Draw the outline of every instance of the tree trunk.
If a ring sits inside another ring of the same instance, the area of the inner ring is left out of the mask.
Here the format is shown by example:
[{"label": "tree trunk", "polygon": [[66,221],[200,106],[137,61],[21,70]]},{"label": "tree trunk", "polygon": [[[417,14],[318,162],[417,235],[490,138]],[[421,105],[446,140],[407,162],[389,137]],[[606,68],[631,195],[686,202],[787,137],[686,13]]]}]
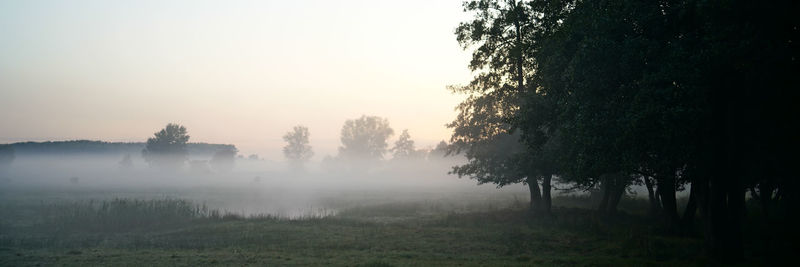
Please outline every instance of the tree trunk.
[{"label": "tree trunk", "polygon": [[541,210],[542,201],[541,194],[538,184],[538,181],[532,177],[528,177],[526,181],[529,187],[530,195],[530,212],[537,212]]},{"label": "tree trunk", "polygon": [[677,228],[679,221],[677,210],[677,202],[675,192],[675,175],[671,171],[666,173],[660,174],[657,180],[658,186],[658,191],[660,195],[663,210],[663,215],[665,216],[666,224],[673,230]]},{"label": "tree trunk", "polygon": [[697,203],[698,187],[697,189],[693,183],[690,190],[689,200],[685,209],[683,215],[681,219],[683,228],[686,233],[690,233],[694,225],[695,215],[697,211]]},{"label": "tree trunk", "polygon": [[656,196],[654,190],[653,185],[649,177],[643,175],[642,179],[643,179],[645,184],[648,191],[648,198],[650,206],[649,212],[648,212],[650,216],[657,216],[660,212],[660,201]]},{"label": "tree trunk", "polygon": [[711,171],[709,205],[709,220],[707,228],[707,238],[711,253],[716,258],[722,261],[733,261],[741,258],[743,253],[742,234],[741,228],[744,211],[744,190],[742,173],[739,169],[740,164],[735,146],[737,139],[735,135],[735,118],[736,106],[729,100],[725,101],[719,100],[715,104],[714,125],[712,125],[712,136],[716,137],[711,141],[712,160]]},{"label": "tree trunk", "polygon": [[608,175],[604,175],[601,181],[601,190],[603,195],[599,205],[598,210],[601,213],[605,213],[607,210],[609,201],[611,194],[611,189],[613,188],[610,184],[610,178]]},{"label": "tree trunk", "polygon": [[625,181],[625,177],[618,175],[614,175],[612,179],[612,183],[611,185],[612,189],[608,205],[606,211],[607,215],[612,215],[616,214],[618,205],[621,199],[625,192],[625,188],[627,187],[627,183]]},{"label": "tree trunk", "polygon": [[694,180],[691,185],[695,192],[695,197],[700,217],[703,220],[707,220],[708,216],[709,195],[709,191],[708,180],[705,178],[699,178],[699,177]]},{"label": "tree trunk", "polygon": [[543,203],[543,207],[544,211],[548,214],[551,213],[552,200],[551,199],[551,185],[552,177],[553,175],[548,174],[543,177],[542,190]]},{"label": "tree trunk", "polygon": [[761,206],[765,219],[769,218],[771,204],[773,188],[769,182],[765,181],[759,184],[759,198]]}]

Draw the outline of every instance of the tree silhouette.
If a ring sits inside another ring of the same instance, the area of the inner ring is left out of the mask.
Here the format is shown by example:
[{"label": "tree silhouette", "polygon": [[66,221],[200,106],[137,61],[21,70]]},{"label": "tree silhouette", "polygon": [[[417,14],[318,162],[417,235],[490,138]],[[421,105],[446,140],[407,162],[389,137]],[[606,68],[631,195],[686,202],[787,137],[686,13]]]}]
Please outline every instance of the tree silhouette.
[{"label": "tree silhouette", "polygon": [[287,145],[283,147],[283,153],[293,168],[298,169],[302,169],[304,164],[314,155],[312,148],[309,144],[309,140],[310,134],[308,128],[304,126],[299,125],[292,128],[294,129],[283,136],[283,140],[287,142]]},{"label": "tree silhouette", "polygon": [[428,156],[428,160],[441,159],[448,155],[449,146],[448,145],[446,141],[442,140],[431,150],[429,151]]},{"label": "tree silhouette", "polygon": [[369,116],[363,115],[359,118],[354,120],[347,120],[342,128],[340,138],[342,145],[339,149],[339,157],[350,160],[381,160],[386,152],[388,147],[387,140],[394,132],[390,127],[387,119],[374,116]]},{"label": "tree silhouette", "polygon": [[393,155],[393,159],[401,160],[415,158],[419,156],[418,152],[415,148],[414,141],[411,139],[407,129],[404,129],[398,139],[394,144],[394,146],[392,149]]},{"label": "tree silhouette", "polygon": [[154,137],[148,138],[145,149],[141,153],[151,167],[155,167],[164,170],[175,170],[183,166],[187,159],[187,154],[186,145],[190,137],[185,127],[174,123],[168,123],[165,128],[155,133]]},{"label": "tree silhouette", "polygon": [[549,198],[549,192],[541,192],[539,185],[539,179],[546,183],[542,185],[549,190],[550,174],[531,162],[537,155],[525,147],[519,129],[514,127],[513,123],[521,106],[524,94],[528,88],[526,82],[531,77],[535,63],[533,55],[537,37],[543,27],[548,25],[543,18],[549,16],[546,9],[547,5],[541,5],[539,1],[494,1],[479,0],[464,2],[464,11],[475,14],[472,19],[461,23],[456,30],[456,36],[463,49],[472,49],[472,60],[469,65],[470,70],[478,73],[467,86],[450,88],[455,93],[466,94],[468,98],[457,107],[459,113],[454,121],[448,125],[454,132],[451,138],[452,151],[456,153],[464,153],[469,163],[454,167],[451,173],[476,179],[480,183],[493,183],[501,186],[517,183],[524,183],[529,186],[531,199],[531,210],[549,210],[542,202],[542,194]]},{"label": "tree silhouette", "polygon": [[[548,162],[555,163],[562,180],[585,189],[599,187],[603,189],[602,210],[611,210],[627,185],[639,180],[646,184],[652,202],[669,229],[690,231],[697,208],[703,217],[710,252],[724,261],[743,256],[743,219],[746,212],[745,193],[748,189],[768,215],[772,205],[785,208],[788,215],[799,204],[792,158],[799,145],[790,122],[797,110],[799,80],[796,75],[798,50],[796,46],[797,27],[790,2],[731,2],[721,6],[694,1],[569,1],[565,9],[548,7],[561,17],[554,21],[539,15],[532,18],[543,23],[534,37],[532,56],[536,71],[530,78],[518,110],[513,110],[511,124],[522,131],[530,159],[521,162],[540,172]],[[676,192],[690,183],[692,188],[683,217],[678,214]],[[532,8],[560,1],[529,1]],[[476,7],[499,5],[493,1],[476,1]],[[485,106],[503,105],[503,99],[498,98]]]}]

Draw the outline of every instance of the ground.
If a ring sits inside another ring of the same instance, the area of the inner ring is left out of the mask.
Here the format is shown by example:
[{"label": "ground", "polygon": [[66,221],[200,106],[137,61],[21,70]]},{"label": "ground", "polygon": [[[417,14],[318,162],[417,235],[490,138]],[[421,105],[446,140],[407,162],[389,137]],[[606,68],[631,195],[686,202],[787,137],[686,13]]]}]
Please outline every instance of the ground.
[{"label": "ground", "polygon": [[[524,202],[514,200],[503,205],[469,209],[455,209],[446,201],[403,201],[361,205],[343,209],[333,216],[310,216],[290,219],[265,216],[242,217],[192,210],[198,214],[182,216],[164,215],[165,209],[172,213],[189,204],[174,200],[99,202],[88,204],[36,204],[30,201],[13,202],[14,194],[7,194],[3,199],[7,215],[0,225],[0,266],[23,266],[56,265],[79,266],[95,265],[116,266],[168,265],[173,266],[229,265],[272,266],[277,265],[416,266],[522,266],[539,265],[554,266],[687,265],[691,266],[713,264],[704,254],[702,237],[664,234],[656,224],[641,214],[624,210],[613,218],[599,216],[590,209],[577,206],[590,203],[586,198],[566,197],[556,198],[552,216],[531,215],[526,209]],[[636,200],[626,200],[628,208],[643,206]],[[114,213],[101,213],[102,207],[109,206]]]}]

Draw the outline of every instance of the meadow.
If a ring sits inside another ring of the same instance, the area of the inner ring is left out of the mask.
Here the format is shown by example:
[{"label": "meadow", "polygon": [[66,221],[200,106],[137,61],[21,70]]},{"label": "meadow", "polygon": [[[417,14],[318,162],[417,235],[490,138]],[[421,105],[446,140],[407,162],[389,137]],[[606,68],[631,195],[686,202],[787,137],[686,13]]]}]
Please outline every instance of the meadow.
[{"label": "meadow", "polygon": [[612,218],[597,216],[591,209],[594,202],[589,196],[559,196],[555,198],[553,216],[535,217],[528,213],[527,193],[522,190],[472,190],[439,192],[435,190],[359,191],[331,191],[317,194],[312,205],[294,212],[280,213],[256,213],[222,207],[224,202],[245,203],[243,189],[224,188],[185,188],[150,190],[118,190],[94,188],[0,188],[0,266],[96,265],[119,266],[164,265],[179,266],[224,265],[246,265],[429,266],[519,266],[542,265],[554,266],[639,265],[706,265],[712,262],[705,256],[702,238],[696,235],[668,235],[643,213],[647,206],[646,199],[625,198],[620,205],[621,213]]}]

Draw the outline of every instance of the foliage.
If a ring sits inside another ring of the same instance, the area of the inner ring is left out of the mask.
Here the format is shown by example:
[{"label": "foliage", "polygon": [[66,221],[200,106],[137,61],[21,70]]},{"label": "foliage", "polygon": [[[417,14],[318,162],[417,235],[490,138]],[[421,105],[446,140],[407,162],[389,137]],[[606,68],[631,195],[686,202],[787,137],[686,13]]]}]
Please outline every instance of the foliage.
[{"label": "foliage", "polygon": [[445,157],[448,155],[449,146],[447,142],[443,140],[442,139],[430,152],[429,150],[428,159],[432,159],[436,158],[437,159]]},{"label": "foliage", "polygon": [[[468,67],[477,74],[469,85],[461,87],[452,87],[453,92],[467,94],[467,98],[457,108],[459,113],[454,121],[448,125],[454,132],[451,138],[451,152],[464,153],[469,163],[454,167],[452,173],[477,179],[479,183],[494,183],[500,186],[522,182],[529,185],[531,192],[531,209],[549,209],[550,183],[551,177],[556,171],[552,163],[558,162],[551,158],[552,153],[545,153],[541,142],[526,147],[526,131],[547,131],[545,141],[550,135],[549,130],[542,125],[534,126],[518,122],[527,117],[518,114],[525,104],[525,95],[537,94],[535,88],[526,83],[535,73],[536,59],[534,55],[543,35],[553,31],[554,23],[571,1],[480,1],[464,1],[464,11],[475,14],[472,20],[461,23],[456,31],[457,39],[464,49],[473,49],[472,60]],[[542,181],[543,192],[539,190],[539,180]],[[544,205],[537,204],[544,195]]]},{"label": "foliage", "polygon": [[393,160],[423,159],[426,151],[422,150],[416,150],[414,143],[410,136],[407,129],[404,129],[398,139],[394,144],[394,147],[391,149],[393,153]]},{"label": "foliage", "polygon": [[477,73],[470,85],[459,87],[451,87],[452,92],[467,94],[467,98],[457,107],[458,113],[456,119],[446,126],[453,129],[450,151],[457,154],[463,152],[468,160],[467,164],[453,167],[452,173],[473,178],[480,183],[495,183],[501,186],[521,182],[528,176],[523,167],[517,162],[524,151],[519,149],[519,135],[513,133],[508,119],[518,108],[518,93],[524,85],[524,79],[530,65],[527,48],[530,44],[530,38],[524,34],[531,26],[529,18],[530,12],[524,4],[513,1],[504,2],[494,1],[465,1],[463,11],[475,14],[472,20],[460,23],[455,33],[459,42],[464,49],[473,49],[472,58],[468,68]]},{"label": "foliage", "polygon": [[169,123],[165,128],[154,134],[154,137],[148,138],[145,148],[142,152],[143,157],[151,166],[166,170],[173,170],[181,167],[187,159],[187,154],[186,145],[190,137],[185,127],[174,123]]},{"label": "foliage", "polygon": [[339,157],[350,160],[381,160],[388,149],[387,139],[394,133],[393,129],[390,127],[387,119],[374,116],[370,116],[362,115],[360,118],[346,121],[341,130],[341,140],[342,146],[339,147]]},{"label": "foliage", "polygon": [[[82,140],[73,140],[71,141],[22,142],[7,144],[14,148],[16,156],[20,158],[30,156],[42,156],[83,155],[119,156],[122,157],[127,154],[135,155],[140,153],[146,146],[146,142],[113,142]],[[186,143],[186,149],[189,155],[193,157],[212,157],[218,150],[234,148],[233,145],[221,144],[197,143]]]},{"label": "foliage", "polygon": [[293,130],[284,135],[283,139],[288,143],[283,149],[284,156],[290,161],[290,164],[297,166],[301,166],[311,158],[314,154],[312,148],[309,144],[309,140],[310,134],[307,127],[298,125],[293,128]]},{"label": "foliage", "polygon": [[[648,2],[620,0],[616,1],[578,1],[564,10],[562,17],[536,38],[533,56],[536,70],[531,79],[524,103],[514,118],[534,159],[549,159],[554,163],[564,182],[570,182],[584,188],[632,183],[637,179],[653,179],[666,222],[674,228],[679,225],[675,192],[690,182],[693,190],[683,220],[690,223],[698,206],[709,224],[707,235],[712,253],[720,257],[734,258],[741,253],[741,214],[745,213],[744,206],[744,187],[753,187],[754,196],[763,191],[765,203],[776,199],[777,187],[795,188],[778,176],[788,177],[787,165],[776,155],[787,155],[797,147],[785,123],[796,110],[788,99],[799,99],[790,91],[798,86],[798,79],[789,71],[796,66],[797,49],[791,45],[796,37],[797,24],[789,19],[790,4],[732,2],[719,5],[694,1],[664,1]],[[544,157],[536,157],[549,142],[555,151]],[[780,196],[781,201],[795,199],[793,194]]]}]

